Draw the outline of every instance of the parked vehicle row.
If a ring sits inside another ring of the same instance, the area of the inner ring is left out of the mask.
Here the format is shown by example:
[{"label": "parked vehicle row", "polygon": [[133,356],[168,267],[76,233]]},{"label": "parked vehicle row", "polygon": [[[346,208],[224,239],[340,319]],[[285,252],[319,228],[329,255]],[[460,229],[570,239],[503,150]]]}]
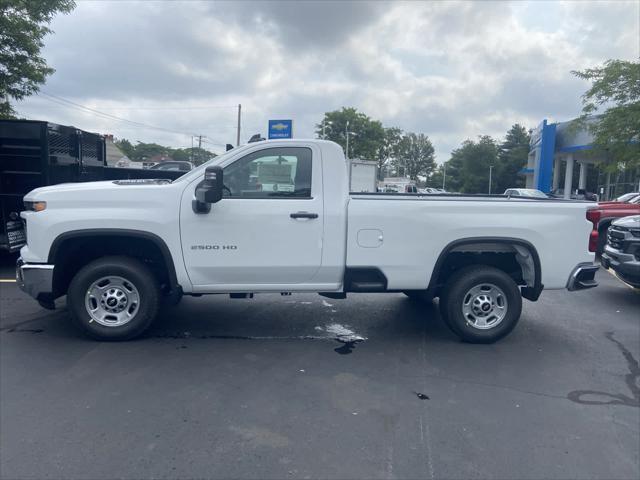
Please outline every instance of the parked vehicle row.
[{"label": "parked vehicle row", "polygon": [[588,211],[587,217],[592,223],[592,229],[590,245],[590,250],[601,254],[604,250],[607,239],[607,231],[613,221],[619,218],[635,215],[640,215],[640,196],[632,196],[629,200],[623,201],[601,202]]},{"label": "parked vehicle row", "polygon": [[608,229],[607,240],[601,260],[603,267],[613,269],[621,279],[633,287],[640,288],[640,215],[636,215],[615,220]]}]

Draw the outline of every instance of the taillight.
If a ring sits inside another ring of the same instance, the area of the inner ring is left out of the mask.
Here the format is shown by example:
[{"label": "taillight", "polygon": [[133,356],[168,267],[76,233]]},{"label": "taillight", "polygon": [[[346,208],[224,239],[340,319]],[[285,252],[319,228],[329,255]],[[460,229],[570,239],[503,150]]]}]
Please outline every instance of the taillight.
[{"label": "taillight", "polygon": [[597,252],[599,234],[598,229],[598,225],[602,214],[601,210],[595,209],[589,209],[586,213],[586,219],[592,222],[593,228],[589,236],[589,252]]},{"label": "taillight", "polygon": [[587,210],[586,215],[587,220],[591,221],[593,225],[595,230],[597,230],[600,219],[602,214],[601,210],[595,209],[591,209]]}]

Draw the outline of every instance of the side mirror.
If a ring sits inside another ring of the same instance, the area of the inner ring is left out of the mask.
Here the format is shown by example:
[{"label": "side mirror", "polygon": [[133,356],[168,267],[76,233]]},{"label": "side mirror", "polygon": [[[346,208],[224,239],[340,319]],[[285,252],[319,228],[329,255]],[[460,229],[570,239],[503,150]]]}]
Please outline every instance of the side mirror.
[{"label": "side mirror", "polygon": [[195,213],[207,213],[210,211],[211,205],[220,201],[223,196],[223,169],[219,166],[211,166],[206,168],[204,179],[195,189],[195,195],[196,199],[193,202],[193,209]]}]

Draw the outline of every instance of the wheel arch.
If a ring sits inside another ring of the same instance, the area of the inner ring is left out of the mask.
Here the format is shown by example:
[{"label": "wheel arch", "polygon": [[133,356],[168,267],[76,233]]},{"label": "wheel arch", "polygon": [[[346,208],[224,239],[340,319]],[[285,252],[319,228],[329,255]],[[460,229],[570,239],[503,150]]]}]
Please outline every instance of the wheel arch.
[{"label": "wheel arch", "polygon": [[[503,249],[511,249],[511,253],[515,253],[515,257],[521,269],[525,285],[520,288],[523,297],[533,301],[537,300],[543,289],[540,258],[536,248],[531,242],[523,239],[507,237],[468,237],[461,239],[455,240],[446,245],[439,255],[433,269],[429,283],[428,290],[434,296],[441,287],[446,274],[445,268],[453,253],[462,252],[464,248],[476,248],[473,253],[496,253],[496,249],[490,246],[500,245]],[[522,255],[522,250],[526,251],[529,257]],[[504,253],[508,250],[499,250]]]},{"label": "wheel arch", "polygon": [[[128,254],[124,246],[129,246],[132,252],[138,252],[142,257],[155,259],[157,264],[155,273],[160,275],[166,284],[165,294],[181,294],[181,288],[178,283],[175,265],[170,250],[162,238],[150,232],[129,229],[111,228],[103,229],[83,229],[63,233],[54,239],[49,250],[48,259],[48,264],[59,265],[68,262],[71,255],[77,252],[81,258],[91,260],[104,256],[115,254]],[[71,278],[82,265],[79,261],[80,267],[68,270],[61,268],[54,269],[54,295],[59,296],[65,293]],[[95,249],[91,253],[87,253],[81,249],[90,245]],[[130,253],[135,259],[139,256]],[[143,251],[145,247],[149,249]]]}]

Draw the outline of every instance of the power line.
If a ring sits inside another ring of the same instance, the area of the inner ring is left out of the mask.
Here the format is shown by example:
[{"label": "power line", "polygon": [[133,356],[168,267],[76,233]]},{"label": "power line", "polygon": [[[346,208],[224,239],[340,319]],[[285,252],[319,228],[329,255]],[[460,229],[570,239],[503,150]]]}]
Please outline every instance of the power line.
[{"label": "power line", "polygon": [[172,133],[176,133],[188,136],[192,136],[194,134],[165,128],[147,124],[115,116],[71,101],[45,92],[39,92],[38,95],[45,99],[64,106],[96,115],[103,118],[117,121],[142,128],[147,128]]},{"label": "power line", "polygon": [[236,106],[218,105],[209,105],[205,106],[169,106],[135,107],[108,107],[100,106],[96,108],[103,110],[188,110],[211,109],[221,109],[232,108],[236,109],[238,107]]}]

